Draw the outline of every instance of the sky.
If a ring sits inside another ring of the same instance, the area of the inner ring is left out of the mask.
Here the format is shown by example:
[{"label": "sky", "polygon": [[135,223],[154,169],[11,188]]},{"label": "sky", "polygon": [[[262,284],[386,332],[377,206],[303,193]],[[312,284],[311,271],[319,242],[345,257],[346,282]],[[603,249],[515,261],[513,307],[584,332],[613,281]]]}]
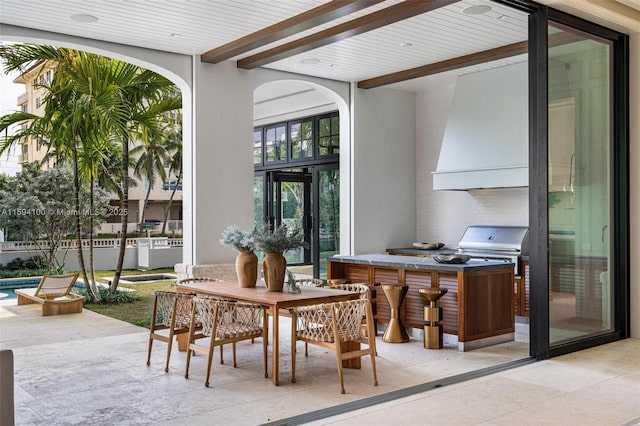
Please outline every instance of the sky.
[{"label": "sky", "polygon": [[[17,110],[17,98],[26,91],[23,84],[14,84],[13,80],[17,77],[17,73],[10,76],[5,75],[3,71],[0,68],[0,116],[8,114]],[[20,151],[16,148],[11,151],[13,151],[10,156],[4,155],[0,157],[0,174],[4,173],[12,176],[21,170],[17,162],[17,157]]]}]

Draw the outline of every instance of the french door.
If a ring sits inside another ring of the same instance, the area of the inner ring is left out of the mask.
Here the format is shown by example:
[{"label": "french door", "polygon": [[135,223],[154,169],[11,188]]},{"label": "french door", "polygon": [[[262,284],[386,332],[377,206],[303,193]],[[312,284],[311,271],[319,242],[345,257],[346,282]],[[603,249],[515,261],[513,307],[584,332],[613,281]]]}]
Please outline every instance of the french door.
[{"label": "french door", "polygon": [[[280,226],[283,222],[289,227],[298,227],[304,231],[304,241],[308,243],[310,247],[312,242],[313,223],[311,209],[311,200],[312,174],[306,171],[282,171],[278,170],[266,172],[266,221],[273,225]],[[310,248],[302,248],[288,251],[285,255],[288,265],[299,265],[312,264]]]}]

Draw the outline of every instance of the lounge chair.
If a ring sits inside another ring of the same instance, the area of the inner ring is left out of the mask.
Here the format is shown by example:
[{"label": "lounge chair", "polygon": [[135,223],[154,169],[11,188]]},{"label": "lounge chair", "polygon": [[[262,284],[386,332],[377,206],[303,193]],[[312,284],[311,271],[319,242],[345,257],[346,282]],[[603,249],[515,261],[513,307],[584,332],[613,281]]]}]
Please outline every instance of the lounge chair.
[{"label": "lounge chair", "polygon": [[18,305],[38,303],[42,304],[42,316],[46,316],[73,313],[81,313],[83,305],[84,297],[70,292],[78,277],[78,274],[70,275],[47,275],[43,276],[37,288],[15,290],[18,297]]}]

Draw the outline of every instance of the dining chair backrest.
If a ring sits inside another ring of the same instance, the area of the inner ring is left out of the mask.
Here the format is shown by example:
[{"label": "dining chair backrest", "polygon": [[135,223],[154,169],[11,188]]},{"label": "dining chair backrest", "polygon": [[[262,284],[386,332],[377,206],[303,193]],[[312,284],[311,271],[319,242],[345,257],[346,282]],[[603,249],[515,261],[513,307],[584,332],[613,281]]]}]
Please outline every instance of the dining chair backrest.
[{"label": "dining chair backrest", "polygon": [[325,286],[325,282],[321,279],[317,278],[301,278],[295,280],[297,285],[305,287],[323,287]]},{"label": "dining chair backrest", "polygon": [[337,284],[331,287],[331,288],[348,291],[359,292],[361,299],[370,300],[370,296],[371,292],[369,286],[363,283],[348,283],[344,284]]},{"label": "dining chair backrest", "polygon": [[156,291],[156,323],[159,323],[166,327],[171,327],[173,318],[175,327],[189,327],[191,316],[191,308],[192,300],[195,294],[193,293],[166,291]]}]

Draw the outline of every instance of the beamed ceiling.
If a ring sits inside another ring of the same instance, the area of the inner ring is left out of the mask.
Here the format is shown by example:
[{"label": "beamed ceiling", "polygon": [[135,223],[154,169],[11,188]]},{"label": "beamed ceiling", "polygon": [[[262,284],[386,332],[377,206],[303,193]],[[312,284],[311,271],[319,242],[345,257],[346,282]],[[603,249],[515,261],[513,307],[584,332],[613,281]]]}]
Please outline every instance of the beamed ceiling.
[{"label": "beamed ceiling", "polygon": [[[460,74],[526,60],[527,14],[489,0],[236,0],[0,0],[0,23],[189,55],[200,55],[203,62],[236,61],[238,67],[244,69],[261,67],[348,82],[357,82],[362,89],[392,84],[399,88],[414,90],[419,79],[435,75]],[[638,23],[634,0],[613,0],[587,3],[613,5],[607,10]],[[96,22],[78,22],[73,15],[92,15]],[[468,7],[489,6],[484,13],[470,15]],[[576,2],[547,0],[542,2],[558,7]]]}]

